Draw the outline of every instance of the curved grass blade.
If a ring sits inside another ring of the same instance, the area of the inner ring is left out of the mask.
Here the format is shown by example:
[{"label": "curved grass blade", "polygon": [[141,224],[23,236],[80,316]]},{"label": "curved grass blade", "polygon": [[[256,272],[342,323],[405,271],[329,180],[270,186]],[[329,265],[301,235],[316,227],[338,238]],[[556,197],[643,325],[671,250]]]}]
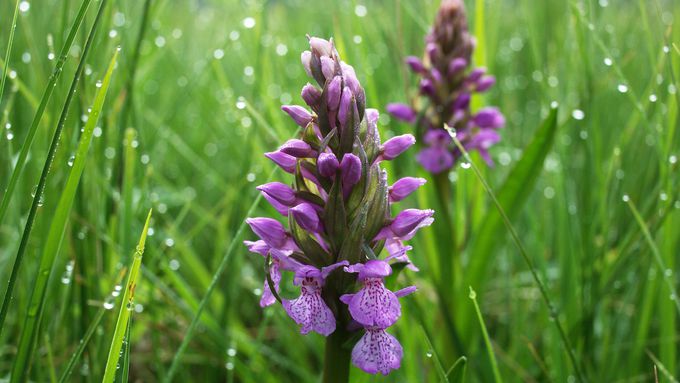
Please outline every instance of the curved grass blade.
[{"label": "curved grass blade", "polygon": [[[521,158],[508,175],[506,180],[498,193],[498,203],[509,217],[514,217],[521,210],[529,195],[526,191],[532,188],[537,179],[544,161],[551,148],[557,128],[557,108],[551,108],[551,112],[536,132],[532,140],[528,145]],[[489,262],[495,247],[502,243],[497,239],[504,237],[503,219],[496,210],[490,210],[482,221],[481,227],[476,230],[476,239],[472,245],[470,264],[468,271],[468,285],[482,287],[486,271],[493,262]]]},{"label": "curved grass blade", "polygon": [[624,196],[624,200],[628,205],[645,238],[649,245],[654,256],[654,259],[662,273],[664,281],[665,282],[670,293],[671,299],[674,303],[679,315],[680,315],[680,300],[676,291],[672,275],[665,272],[667,270],[671,270],[667,268],[659,250],[648,228],[638,210],[632,200],[628,196]]},{"label": "curved grass blade", "polygon": [[[8,184],[0,204],[0,222],[2,222],[18,180],[27,159],[29,150],[32,145],[37,129],[39,123],[58,80],[63,70],[64,65],[78,30],[84,18],[86,12],[92,0],[83,0],[80,7],[77,15],[61,50],[52,73],[50,77],[25,139],[22,145],[20,153]],[[4,321],[4,314],[0,318],[0,332],[2,329],[2,325]],[[7,62],[4,69],[7,70]]]},{"label": "curved grass blade", "polygon": [[465,381],[465,377],[467,364],[467,359],[465,356],[461,356],[461,357],[457,359],[447,372],[446,375],[448,379],[451,383],[462,383]]},{"label": "curved grass blade", "polygon": [[[170,383],[179,365],[180,360],[190,341],[204,309],[213,291],[217,285],[229,259],[236,248],[237,243],[238,244],[246,226],[245,219],[243,219],[216,271],[205,294],[201,300],[195,315],[185,333],[181,344],[174,355],[171,365],[163,382]],[[261,194],[258,194],[246,213],[246,217],[251,216],[261,200]],[[274,168],[269,175],[267,182],[270,182],[278,168]]]},{"label": "curved grass blade", "polygon": [[113,382],[115,377],[122,347],[129,321],[131,316],[133,304],[135,289],[138,283],[143,253],[152,212],[151,209],[147,216],[146,221],[137,246],[126,283],[112,340],[103,377],[102,382],[107,383]]},{"label": "curved grass blade", "polygon": [[40,260],[40,264],[36,281],[34,282],[27,314],[24,323],[14,367],[14,374],[20,377],[29,369],[45,304],[48,284],[55,261],[60,249],[80,179],[84,169],[87,156],[92,139],[93,133],[103,106],[117,58],[119,50],[116,50],[110,62],[101,86],[96,93],[92,108],[79,142],[74,162],[65,187],[62,192],[50,226],[46,241]]},{"label": "curved grass blade", "polygon": [[[16,0],[16,2],[12,22],[10,26],[10,29],[6,53],[4,57],[6,62],[8,62],[11,53],[14,37],[16,27],[17,17],[19,9],[19,0]],[[3,95],[8,69],[8,65],[4,65],[2,76],[0,80],[0,103],[1,103]],[[2,215],[0,215],[0,223],[2,220]]]},{"label": "curved grass blade", "polygon": [[82,355],[90,340],[99,326],[107,310],[102,307],[97,312],[90,325],[87,329],[76,350],[69,360],[59,379],[59,383],[65,383],[69,381],[69,378],[76,364]]},{"label": "curved grass blade", "polygon": [[[545,304],[549,312],[550,317],[557,329],[564,347],[568,355],[578,381],[583,383],[585,380],[568,337],[559,319],[558,313],[550,298],[546,287],[541,280],[532,261],[529,257],[525,248],[499,200],[494,193],[482,175],[479,169],[472,160],[469,154],[456,136],[456,132],[449,126],[445,125],[453,141],[463,155],[465,159],[471,166],[475,174],[492,200],[502,219],[503,224],[510,233],[522,257],[529,269],[534,280],[538,287]],[[519,175],[525,175],[527,180],[535,180],[538,172],[531,166],[523,167],[518,165],[522,164],[522,160],[511,173],[512,176],[519,167]],[[542,163],[548,149],[536,148],[533,145],[536,141],[541,142],[540,135],[534,139],[527,151],[533,148],[532,153],[536,152],[544,154],[538,164],[539,167]],[[556,106],[552,111],[541,130],[545,129],[550,130],[546,126],[556,125],[557,111]],[[514,185],[521,190],[524,186],[522,185]],[[534,161],[529,161],[529,165],[534,164]],[[511,182],[516,182],[509,179],[506,183]],[[554,127],[552,134],[554,137]],[[530,172],[528,175],[524,172]],[[553,142],[551,138],[549,142]]]},{"label": "curved grass blade", "polygon": [[500,383],[503,381],[501,377],[496,359],[490,339],[478,304],[476,298],[476,293],[470,285],[469,298],[472,300],[475,310],[482,332],[485,344],[492,368],[495,383]]},{"label": "curved grass blade", "polygon": [[426,342],[432,356],[434,360],[435,368],[439,377],[441,382],[449,383],[448,374],[444,370],[437,352],[434,349],[434,347],[425,329],[421,323],[421,329],[424,338]]},{"label": "curved grass blade", "polygon": [[[45,187],[47,179],[66,120],[69,107],[74,95],[96,32],[107,0],[102,0],[94,22],[91,27],[83,51],[82,56],[75,73],[50,145],[33,201],[29,212],[15,260],[13,266],[0,313],[0,335],[4,327],[4,323],[12,297],[14,287],[27,245],[35,218]],[[29,131],[27,139],[22,147],[20,155],[8,188],[3,199],[3,203],[8,202],[12,192],[12,182],[16,182],[15,176],[21,171],[22,163],[22,156],[26,156],[35,132],[33,128],[38,126],[39,117],[30,128],[34,131]],[[53,88],[55,84],[51,79],[55,77],[53,73],[48,87]],[[63,63],[57,63],[60,74]],[[2,219],[3,210],[0,206],[0,223]],[[42,111],[38,110],[36,117],[42,116]],[[45,94],[43,96],[44,105],[46,103]],[[45,91],[51,95],[51,89]],[[42,109],[44,109],[43,103],[41,102]],[[68,51],[62,54],[67,55]],[[22,375],[27,371],[23,370]]]}]

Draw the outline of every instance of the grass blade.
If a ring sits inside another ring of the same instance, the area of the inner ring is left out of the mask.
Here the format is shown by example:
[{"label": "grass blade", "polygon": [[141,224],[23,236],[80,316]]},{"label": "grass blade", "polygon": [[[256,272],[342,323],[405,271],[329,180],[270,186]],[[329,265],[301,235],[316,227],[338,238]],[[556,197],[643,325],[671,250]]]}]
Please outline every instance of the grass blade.
[{"label": "grass blade", "polygon": [[[509,219],[503,207],[482,175],[479,169],[473,161],[466,150],[458,139],[454,130],[446,126],[454,142],[463,155],[466,161],[471,164],[473,170],[492,200],[499,213],[506,228],[510,233],[514,242],[523,258],[531,273],[532,277],[539,288],[542,297],[548,309],[551,318],[557,329],[564,347],[568,355],[578,381],[583,382],[585,381],[573,349],[564,329],[560,322],[558,314],[549,296],[547,289],[541,280],[532,261],[529,257],[517,233]],[[551,114],[541,130],[548,125],[556,125],[557,108],[553,108]],[[536,137],[529,148],[547,154],[547,149],[536,148],[532,145],[537,141]],[[524,172],[533,169],[532,167],[525,168],[518,165],[520,170],[520,175],[525,174]],[[534,176],[527,175],[527,178],[536,178],[538,171],[533,171]],[[521,185],[516,185],[520,188],[524,187]],[[539,165],[543,162],[541,158]],[[530,165],[534,162],[530,160]],[[515,173],[514,170],[511,175]]]},{"label": "grass blade", "polygon": [[[80,7],[77,15],[61,50],[53,71],[50,77],[23,144],[13,172],[0,204],[0,222],[2,222],[18,180],[19,175],[22,171],[27,159],[29,150],[32,145],[39,123],[58,80],[63,70],[64,65],[78,30],[84,18],[86,12],[92,0],[83,0]],[[2,325],[4,321],[4,313],[0,317],[0,332],[2,329]],[[4,70],[6,72],[8,65],[6,61]]]},{"label": "grass blade", "polygon": [[[4,321],[6,317],[18,274],[28,242],[37,211],[44,191],[47,179],[66,120],[69,107],[74,95],[89,52],[107,0],[102,0],[95,20],[89,32],[82,56],[77,68],[62,109],[61,115],[52,139],[41,175],[26,222],[19,247],[10,276],[7,289],[0,312],[0,335],[4,327]],[[17,178],[23,164],[21,162],[22,155],[27,155],[33,133],[29,132],[29,136],[22,147],[21,153],[8,188],[3,199],[3,203],[8,202],[12,192],[12,179],[16,183],[15,175]],[[38,117],[31,129],[37,128]],[[2,219],[3,210],[0,206],[0,223]],[[60,73],[63,63],[57,63]],[[54,88],[53,84],[51,79],[48,88]],[[40,109],[35,116],[42,115]],[[45,91],[51,95],[51,89]],[[21,374],[27,373],[25,370],[21,370]],[[45,94],[43,98],[46,104]],[[42,101],[40,105],[44,108]],[[67,54],[68,51],[61,53]]]},{"label": "grass blade", "polygon": [[467,359],[465,356],[461,356],[449,369],[446,374],[448,379],[452,383],[463,383],[465,380],[465,376],[467,363]]},{"label": "grass blade", "polygon": [[498,383],[503,382],[499,371],[496,359],[486,326],[484,322],[482,314],[476,299],[476,293],[470,285],[469,290],[470,290],[469,297],[472,300],[475,310],[482,332],[486,348],[491,364],[495,382]]},{"label": "grass blade", "polygon": [[438,354],[435,350],[433,345],[425,329],[421,323],[421,329],[424,338],[426,342],[432,356],[434,360],[435,368],[439,377],[441,382],[449,383],[448,374],[444,370],[440,359]]},{"label": "grass blade", "polygon": [[[246,225],[244,217],[215,273],[205,294],[201,300],[195,315],[185,333],[181,344],[174,355],[171,365],[164,380],[165,383],[170,383],[179,365],[180,360],[190,341],[204,309],[213,291],[217,285],[229,259],[234,251],[242,236]],[[261,200],[261,194],[258,194],[246,213],[246,217],[251,216]],[[271,181],[278,168],[274,168],[268,178],[267,182]]]},{"label": "grass blade", "polygon": [[33,288],[30,301],[21,336],[14,370],[17,377],[21,377],[30,367],[33,349],[35,345],[47,294],[47,287],[56,258],[60,250],[70,212],[73,204],[80,179],[82,175],[95,128],[104,103],[118,55],[117,49],[110,62],[101,86],[96,93],[92,108],[79,142],[74,163],[54,214],[40,260],[39,270]]},{"label": "grass blade", "polygon": [[146,221],[137,246],[125,287],[123,298],[121,302],[118,317],[108,356],[104,374],[102,381],[106,383],[113,382],[115,377],[122,347],[124,339],[132,311],[135,289],[138,283],[142,257],[152,212],[150,210],[147,216]]},{"label": "grass blade", "polygon": [[[16,26],[17,17],[19,8],[19,0],[16,1],[14,12],[9,34],[8,42],[5,56],[4,56],[6,64],[4,66],[2,76],[0,80],[0,102],[2,101],[3,93],[5,86],[9,63],[8,63],[12,48]],[[2,216],[0,213],[0,223],[2,220]]]},{"label": "grass blade", "polygon": [[[498,194],[498,203],[511,219],[521,210],[529,195],[526,191],[532,188],[537,179],[544,161],[552,145],[557,128],[557,108],[552,108],[550,114],[539,128],[525,150],[522,157],[508,175]],[[497,211],[491,210],[487,214],[481,225],[476,231],[476,238],[469,253],[474,255],[471,259],[468,271],[469,279],[469,285],[479,286],[483,285],[484,277],[489,265],[494,263],[489,261],[496,246],[500,244],[499,238],[503,238],[503,219]]]}]

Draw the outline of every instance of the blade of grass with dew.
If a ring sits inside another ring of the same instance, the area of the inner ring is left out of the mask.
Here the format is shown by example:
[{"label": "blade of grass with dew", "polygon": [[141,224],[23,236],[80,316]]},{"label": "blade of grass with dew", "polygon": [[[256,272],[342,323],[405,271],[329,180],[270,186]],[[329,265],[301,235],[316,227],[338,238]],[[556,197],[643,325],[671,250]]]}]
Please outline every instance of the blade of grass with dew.
[{"label": "blade of grass with dew", "polygon": [[[23,144],[13,172],[0,204],[0,222],[2,222],[18,180],[19,176],[22,171],[27,159],[30,148],[32,145],[39,123],[58,80],[63,70],[64,65],[78,30],[84,18],[86,12],[92,0],[83,0],[80,7],[77,15],[61,50],[53,71],[46,86],[39,105],[37,109]],[[4,321],[4,314],[0,316],[0,332]],[[6,61],[5,71],[8,65]]]},{"label": "blade of grass with dew", "polygon": [[624,196],[624,200],[628,205],[648,244],[654,256],[654,260],[657,264],[657,266],[662,274],[670,294],[671,300],[675,305],[679,315],[680,313],[680,300],[676,291],[673,280],[672,273],[667,273],[666,270],[670,270],[666,266],[661,254],[644,221],[637,208],[628,195]]},{"label": "blade of grass with dew", "polygon": [[[26,222],[19,247],[15,258],[7,288],[0,312],[0,335],[4,328],[4,323],[13,294],[13,291],[34,222],[38,207],[42,205],[43,194],[47,179],[66,120],[70,104],[73,98],[93,41],[103,13],[107,0],[102,0],[95,19],[89,31],[82,55],[67,94],[57,126],[53,135],[47,155]],[[21,150],[20,156],[12,176],[18,175],[21,170],[20,164],[23,153],[27,154],[30,143],[25,142]],[[12,179],[5,195],[8,202],[11,195]],[[2,219],[2,207],[0,207],[0,223]],[[35,127],[37,128],[37,122],[34,118]],[[25,370],[21,370],[21,374],[25,373]],[[51,93],[51,89],[45,92]],[[58,71],[61,72],[61,66]]]},{"label": "blade of grass with dew", "polygon": [[433,345],[425,329],[421,323],[421,331],[429,349],[428,356],[432,357],[434,361],[435,368],[439,376],[441,382],[449,383],[449,380],[446,372],[445,372],[438,354],[435,350]]},{"label": "blade of grass with dew", "polygon": [[[509,219],[503,207],[475,164],[462,144],[456,136],[455,130],[445,125],[453,141],[470,165],[492,200],[499,213],[506,228],[510,233],[512,238],[540,291],[542,297],[550,316],[558,331],[563,346],[569,358],[578,381],[584,382],[585,380],[568,337],[559,319],[558,313],[550,298],[546,287],[541,280],[532,261],[529,257],[517,233]],[[556,125],[557,108],[553,108],[551,114],[546,122],[549,125]],[[552,120],[552,124],[548,123]]]},{"label": "blade of grass with dew", "polygon": [[644,350],[648,356],[653,362],[654,364],[668,380],[669,382],[674,383],[678,383],[678,381],[661,362],[649,349]]},{"label": "blade of grass with dew", "polygon": [[463,383],[465,380],[467,365],[467,358],[464,356],[462,356],[456,360],[446,373],[447,377],[451,383]]},{"label": "blade of grass with dew", "polygon": [[[171,365],[163,382],[168,383],[172,382],[173,377],[179,365],[181,358],[189,343],[192,337],[197,324],[206,305],[223,272],[228,261],[234,251],[242,236],[246,225],[245,219],[243,219],[217,269],[205,294],[201,300],[195,315],[188,327],[185,333],[181,343],[174,356]],[[261,194],[258,194],[246,213],[246,217],[252,215],[262,198]],[[270,182],[278,168],[274,168],[269,175],[266,182]]]},{"label": "blade of grass with dew", "polygon": [[[557,108],[551,108],[550,113],[536,132],[524,151],[523,155],[508,175],[498,194],[498,201],[510,218],[515,217],[521,210],[529,195],[527,191],[532,189],[540,173],[544,161],[553,143],[557,128]],[[495,248],[501,244],[500,238],[504,238],[503,218],[496,210],[490,210],[480,227],[476,229],[476,237],[470,250],[471,258],[467,273],[468,285],[483,286],[487,269],[494,263],[489,261]]]},{"label": "blade of grass with dew", "polygon": [[30,297],[30,301],[22,332],[15,362],[14,373],[21,377],[22,372],[30,369],[31,360],[46,301],[48,283],[57,257],[59,253],[78,186],[84,169],[93,134],[94,129],[98,122],[104,103],[118,55],[119,50],[116,50],[110,62],[104,78],[98,89],[86,124],[82,133],[70,174],[61,195],[50,225],[46,241],[40,260],[40,264]]},{"label": "blade of grass with dew", "polygon": [[502,381],[495,355],[482,314],[476,299],[476,293],[470,285],[469,290],[469,298],[472,300],[476,314],[483,336],[484,341],[488,356],[490,361],[495,383],[501,383]]},{"label": "blade of grass with dew", "polygon": [[[11,54],[14,39],[14,35],[16,27],[17,17],[19,9],[19,0],[16,0],[14,10],[12,21],[10,28],[7,46],[6,52],[4,57],[7,63]],[[6,79],[8,70],[8,65],[4,65],[3,70],[2,76],[0,80],[0,102],[2,102],[3,93],[5,86]],[[0,223],[2,220],[0,214]]]},{"label": "blade of grass with dew", "polygon": [[152,211],[150,210],[147,216],[146,221],[133,257],[132,264],[129,272],[120,306],[119,312],[108,355],[106,366],[102,382],[107,383],[113,382],[117,370],[124,339],[127,327],[132,311],[135,289],[138,284],[141,264]]}]

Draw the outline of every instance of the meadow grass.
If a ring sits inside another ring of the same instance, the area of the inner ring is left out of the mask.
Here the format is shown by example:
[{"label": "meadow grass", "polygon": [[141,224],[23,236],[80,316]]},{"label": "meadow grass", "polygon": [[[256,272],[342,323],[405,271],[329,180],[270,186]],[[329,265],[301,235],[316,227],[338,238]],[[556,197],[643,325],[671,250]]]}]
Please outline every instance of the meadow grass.
[{"label": "meadow grass", "polygon": [[[0,65],[4,89],[0,89],[0,291],[5,302],[0,329],[0,379],[25,377],[35,381],[111,381],[198,381],[255,382],[318,381],[322,375],[323,337],[302,335],[280,307],[259,308],[264,271],[261,257],[248,253],[241,240],[255,238],[244,226],[245,217],[276,215],[255,190],[255,185],[284,178],[263,155],[297,132],[279,106],[302,102],[298,91],[308,81],[298,56],[307,46],[306,34],[333,37],[343,59],[354,66],[367,95],[367,106],[379,108],[382,139],[410,131],[383,112],[386,103],[411,99],[416,79],[407,72],[402,57],[423,53],[423,40],[439,4],[435,0],[300,1],[45,0],[0,2]],[[443,185],[454,194],[444,201],[436,195],[437,182],[416,164],[414,148],[388,166],[390,183],[405,175],[426,177],[430,182],[403,203],[407,207],[436,208],[435,224],[415,237],[412,259],[422,271],[399,276],[418,286],[419,292],[403,300],[403,318],[394,329],[405,350],[402,368],[386,377],[366,375],[352,366],[351,382],[410,382],[545,381],[640,382],[676,380],[680,377],[677,278],[680,250],[680,93],[680,7],[672,0],[467,1],[470,29],[478,39],[475,59],[497,77],[498,85],[472,105],[497,105],[508,118],[502,141],[491,150],[496,166],[486,168],[475,154],[460,163]],[[132,304],[126,282],[140,232],[148,235]],[[5,289],[12,274],[17,282],[9,296]],[[106,71],[120,45],[114,72]],[[148,209],[155,210],[145,229]],[[32,319],[36,301],[42,307]]]}]

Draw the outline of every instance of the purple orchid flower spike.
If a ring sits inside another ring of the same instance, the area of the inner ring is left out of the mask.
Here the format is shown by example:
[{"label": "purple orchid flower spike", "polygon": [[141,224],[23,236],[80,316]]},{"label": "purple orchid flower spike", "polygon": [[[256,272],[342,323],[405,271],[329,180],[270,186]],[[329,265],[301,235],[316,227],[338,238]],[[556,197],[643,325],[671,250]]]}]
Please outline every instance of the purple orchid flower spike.
[{"label": "purple orchid flower spike", "polygon": [[316,332],[322,335],[327,336],[335,331],[336,325],[335,317],[333,313],[327,305],[321,295],[322,287],[324,286],[325,280],[332,271],[340,267],[348,265],[348,261],[342,261],[320,269],[312,266],[306,265],[301,266],[295,270],[295,276],[294,283],[301,286],[301,295],[297,298],[293,300],[282,300],[282,304],[287,313],[297,324],[301,325],[300,333],[306,334],[312,331]]},{"label": "purple orchid flower spike", "polygon": [[[301,127],[300,134],[284,143],[278,150],[264,154],[285,171],[295,176],[295,182],[270,182],[256,187],[267,201],[287,220],[289,229],[277,220],[264,217],[246,219],[259,241],[244,242],[250,251],[261,255],[268,264],[260,305],[264,307],[279,301],[287,313],[300,327],[301,334],[315,332],[327,337],[326,367],[337,364],[337,352],[366,372],[387,374],[401,365],[403,350],[397,339],[385,331],[402,315],[398,298],[416,289],[412,287],[393,292],[386,288],[383,279],[393,271],[390,265],[406,263],[406,268],[418,271],[405,254],[413,248],[405,243],[419,228],[432,223],[432,211],[408,209],[390,220],[391,204],[401,201],[425,183],[422,178],[404,177],[389,187],[382,161],[393,160],[416,142],[412,135],[397,136],[382,143],[379,130],[379,111],[366,107],[366,96],[353,67],[342,62],[331,40],[309,37],[310,49],[300,56],[306,73],[316,82],[305,84],[300,94],[307,106],[286,105],[281,108]],[[283,272],[294,272],[293,284],[300,287],[300,294],[295,300],[279,297]],[[415,58],[409,62],[414,71],[443,81],[445,71],[429,67]],[[407,121],[415,119],[416,110],[404,105],[389,107]],[[354,335],[357,331],[366,331],[350,353],[347,345],[358,339]],[[349,376],[349,362],[332,371]],[[389,254],[382,258],[368,249],[384,248]],[[435,136],[431,141],[446,148],[445,138]],[[483,113],[478,119],[483,125],[488,117]],[[434,46],[433,56],[440,56],[439,48]],[[349,273],[336,272],[344,266]],[[354,222],[364,222],[358,230]],[[480,87],[483,77],[474,85]]]},{"label": "purple orchid flower spike", "polygon": [[479,151],[489,165],[493,163],[487,150],[501,139],[493,140],[476,138],[484,133],[485,128],[499,129],[505,122],[501,113],[496,108],[483,108],[475,112],[471,110],[471,98],[474,93],[486,92],[497,82],[493,76],[487,74],[486,68],[474,67],[472,60],[475,43],[474,37],[469,34],[463,0],[442,0],[435,22],[426,38],[426,46],[423,61],[413,57],[407,57],[406,62],[414,74],[420,78],[418,96],[411,105],[392,103],[388,105],[387,110],[396,119],[415,125],[415,130],[421,134],[423,146],[417,157],[418,162],[430,173],[441,175],[450,170],[461,155],[456,146],[451,142],[432,142],[426,138],[433,132],[446,133],[445,125],[452,127],[458,134],[458,138],[466,149]]}]

